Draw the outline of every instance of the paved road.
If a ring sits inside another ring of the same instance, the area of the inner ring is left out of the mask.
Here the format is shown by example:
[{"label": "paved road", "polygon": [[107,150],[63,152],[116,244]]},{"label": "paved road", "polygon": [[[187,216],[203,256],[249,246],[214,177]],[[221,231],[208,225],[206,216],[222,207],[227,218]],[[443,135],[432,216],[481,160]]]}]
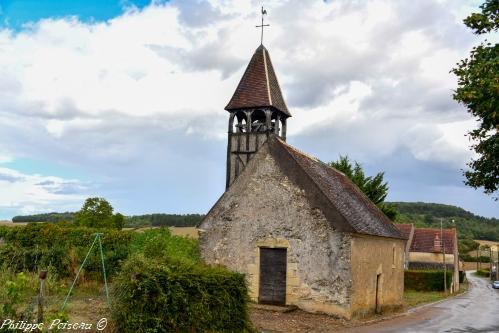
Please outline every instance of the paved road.
[{"label": "paved road", "polygon": [[360,327],[342,331],[346,333],[414,333],[486,333],[499,332],[499,290],[492,289],[491,285],[488,279],[474,277],[468,274],[468,279],[470,283],[470,289],[468,293],[434,305],[428,306],[413,310],[407,315],[383,322],[368,326]]}]

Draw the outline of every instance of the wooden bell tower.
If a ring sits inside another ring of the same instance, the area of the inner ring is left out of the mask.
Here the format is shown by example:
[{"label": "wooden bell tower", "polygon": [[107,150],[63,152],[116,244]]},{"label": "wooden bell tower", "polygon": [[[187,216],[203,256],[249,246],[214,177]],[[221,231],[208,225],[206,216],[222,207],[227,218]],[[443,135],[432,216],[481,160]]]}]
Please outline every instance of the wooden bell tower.
[{"label": "wooden bell tower", "polygon": [[230,113],[228,131],[227,165],[226,188],[231,185],[261,146],[266,142],[269,135],[276,135],[285,141],[286,137],[287,118],[291,117],[281,92],[280,87],[267,50],[264,46],[260,45],[254,53],[234,94],[225,109]]}]

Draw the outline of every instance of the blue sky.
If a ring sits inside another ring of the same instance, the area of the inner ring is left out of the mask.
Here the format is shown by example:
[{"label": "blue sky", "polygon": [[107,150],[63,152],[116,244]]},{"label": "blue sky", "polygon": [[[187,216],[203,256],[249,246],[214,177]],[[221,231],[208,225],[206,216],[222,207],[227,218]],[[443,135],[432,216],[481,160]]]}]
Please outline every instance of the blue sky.
[{"label": "blue sky", "polygon": [[[0,1],[0,220],[20,214],[79,209],[87,196],[104,196],[123,214],[206,212],[223,192],[225,183],[226,126],[229,117],[223,109],[233,92],[259,40],[258,24],[260,2],[250,0],[228,1],[67,1]],[[456,62],[466,56],[479,39],[464,27],[462,19],[478,7],[480,1],[430,0],[407,2],[384,0],[360,1],[308,1],[291,0],[268,3],[270,29],[266,30],[265,43],[270,52],[286,100],[293,116],[288,124],[288,142],[326,162],[347,154],[362,164],[369,174],[384,171],[390,187],[389,200],[435,202],[458,205],[479,215],[499,217],[498,203],[479,191],[464,186],[462,172],[472,155],[465,133],[476,125],[465,109],[451,99],[457,81],[449,72]]]},{"label": "blue sky", "polygon": [[76,16],[83,21],[104,21],[120,15],[127,8],[134,6],[138,8],[142,8],[151,2],[148,0],[132,0],[128,1],[110,0],[2,0],[0,3],[0,21],[3,25],[18,30],[25,24],[29,22],[35,22],[41,19],[48,18],[61,18],[69,16]]}]

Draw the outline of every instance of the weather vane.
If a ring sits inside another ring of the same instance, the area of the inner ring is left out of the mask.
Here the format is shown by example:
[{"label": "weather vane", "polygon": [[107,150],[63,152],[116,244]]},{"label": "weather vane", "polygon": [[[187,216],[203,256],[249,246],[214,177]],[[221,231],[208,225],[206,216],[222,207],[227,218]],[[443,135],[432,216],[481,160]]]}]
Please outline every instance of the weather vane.
[{"label": "weather vane", "polygon": [[258,25],[255,27],[260,28],[261,28],[261,45],[263,45],[263,37],[264,27],[271,26],[268,24],[264,24],[264,16],[265,14],[266,16],[267,12],[262,5],[261,12],[261,16],[262,14],[261,21],[261,25]]}]

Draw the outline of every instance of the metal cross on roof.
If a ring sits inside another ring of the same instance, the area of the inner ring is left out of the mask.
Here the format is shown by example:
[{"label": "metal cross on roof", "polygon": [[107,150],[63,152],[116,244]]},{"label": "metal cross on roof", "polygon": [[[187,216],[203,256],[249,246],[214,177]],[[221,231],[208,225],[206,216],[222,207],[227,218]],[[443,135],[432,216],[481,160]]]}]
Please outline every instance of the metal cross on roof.
[{"label": "metal cross on roof", "polygon": [[260,28],[261,28],[261,45],[263,45],[263,37],[264,27],[271,26],[268,24],[264,24],[264,15],[268,14],[267,13],[267,12],[262,5],[261,12],[262,16],[261,21],[261,25],[258,25],[255,27]]}]

